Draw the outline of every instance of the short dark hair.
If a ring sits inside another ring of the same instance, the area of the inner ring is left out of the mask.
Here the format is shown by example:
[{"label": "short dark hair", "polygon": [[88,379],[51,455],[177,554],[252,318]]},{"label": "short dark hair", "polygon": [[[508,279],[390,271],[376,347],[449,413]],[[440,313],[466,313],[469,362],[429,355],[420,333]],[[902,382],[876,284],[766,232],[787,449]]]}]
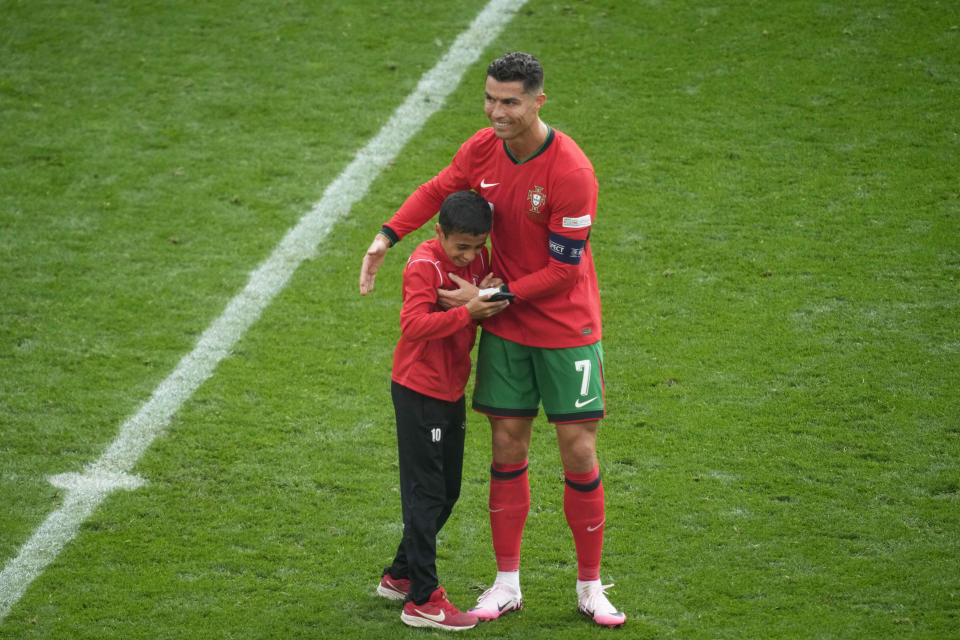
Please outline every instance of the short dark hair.
[{"label": "short dark hair", "polygon": [[478,235],[490,233],[492,225],[492,212],[489,202],[477,193],[469,190],[453,192],[446,197],[441,206],[438,219],[442,232],[447,236],[453,233],[464,233],[470,235]]},{"label": "short dark hair", "polygon": [[521,52],[513,52],[505,55],[493,61],[487,68],[487,76],[499,82],[507,82],[522,81],[525,93],[537,94],[542,90],[544,75],[541,63],[532,55]]}]

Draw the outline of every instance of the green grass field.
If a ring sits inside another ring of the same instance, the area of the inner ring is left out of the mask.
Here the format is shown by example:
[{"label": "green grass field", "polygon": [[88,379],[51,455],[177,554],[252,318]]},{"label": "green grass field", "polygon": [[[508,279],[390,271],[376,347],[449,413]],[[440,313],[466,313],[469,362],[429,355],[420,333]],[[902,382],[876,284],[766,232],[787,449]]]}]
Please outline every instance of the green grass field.
[{"label": "green grass field", "polygon": [[[398,541],[400,510],[389,372],[398,326],[400,269],[424,231],[393,248],[370,296],[356,292],[361,257],[375,231],[411,191],[445,165],[462,141],[483,125],[482,84],[486,62],[508,50],[530,50],[547,68],[545,121],[575,137],[594,162],[602,192],[592,240],[604,304],[607,410],[598,444],[608,503],[603,578],[629,622],[617,632],[598,629],[575,611],[573,540],[563,518],[560,466],[552,426],[538,419],[531,456],[533,502],[524,542],[524,611],[467,632],[477,638],[591,638],[608,633],[631,638],[959,638],[960,618],[960,6],[956,2],[871,0],[762,2],[530,0],[465,75],[459,87],[323,241],[132,469],[145,486],[110,494],[0,620],[0,638],[370,638],[443,636],[402,626],[397,604],[375,597],[374,588]],[[465,0],[210,3],[0,2],[0,567],[13,558],[65,496],[47,477],[82,470],[100,456],[277,245],[443,55],[485,3]],[[495,577],[486,508],[489,449],[486,420],[470,413],[463,496],[440,539],[440,576],[455,603],[466,608]]]}]

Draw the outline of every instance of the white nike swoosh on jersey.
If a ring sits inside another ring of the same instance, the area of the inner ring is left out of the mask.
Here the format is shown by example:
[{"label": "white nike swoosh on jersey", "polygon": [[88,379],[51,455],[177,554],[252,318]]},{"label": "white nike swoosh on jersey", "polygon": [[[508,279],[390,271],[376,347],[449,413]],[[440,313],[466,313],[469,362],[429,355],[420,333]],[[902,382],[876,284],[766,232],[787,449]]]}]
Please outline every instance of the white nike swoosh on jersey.
[{"label": "white nike swoosh on jersey", "polygon": [[442,610],[439,614],[429,614],[419,610],[420,609],[414,609],[417,613],[425,618],[439,623],[445,621],[445,614]]},{"label": "white nike swoosh on jersey", "polygon": [[499,185],[501,183],[486,183],[484,179],[482,179],[480,185],[481,188],[488,188]]},{"label": "white nike swoosh on jersey", "polygon": [[492,513],[497,513],[505,510],[503,509],[505,508],[501,508],[497,509],[489,509],[489,512]]},{"label": "white nike swoosh on jersey", "polygon": [[593,527],[589,526],[586,527],[588,532],[593,532],[600,528],[604,524],[605,520],[604,518],[598,525],[594,526]]},{"label": "white nike swoosh on jersey", "polygon": [[576,408],[580,408],[592,402],[597,399],[597,395],[585,401],[581,401],[579,400],[575,401],[575,406]]}]

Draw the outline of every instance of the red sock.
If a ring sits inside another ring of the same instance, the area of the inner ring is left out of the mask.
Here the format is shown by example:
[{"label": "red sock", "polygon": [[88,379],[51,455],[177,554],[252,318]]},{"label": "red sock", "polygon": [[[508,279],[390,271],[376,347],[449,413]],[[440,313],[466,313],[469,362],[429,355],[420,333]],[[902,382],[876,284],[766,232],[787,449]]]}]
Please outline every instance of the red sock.
[{"label": "red sock", "polygon": [[521,463],[511,464],[492,463],[489,502],[491,530],[498,571],[515,571],[519,570],[520,552],[523,530],[530,506],[530,491],[526,460]]},{"label": "red sock", "polygon": [[579,580],[599,580],[599,570],[602,551],[605,515],[604,506],[604,493],[598,466],[593,471],[586,473],[577,473],[565,472],[566,483],[564,495],[564,509],[567,521],[573,534],[577,556]]}]

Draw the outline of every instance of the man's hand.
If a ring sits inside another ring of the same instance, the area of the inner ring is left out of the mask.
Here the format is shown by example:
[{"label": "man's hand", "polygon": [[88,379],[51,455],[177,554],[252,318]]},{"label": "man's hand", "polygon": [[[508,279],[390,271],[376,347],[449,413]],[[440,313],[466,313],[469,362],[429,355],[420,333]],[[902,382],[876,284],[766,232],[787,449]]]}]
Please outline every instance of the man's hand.
[{"label": "man's hand", "polygon": [[364,257],[360,274],[359,287],[361,295],[365,295],[369,292],[373,291],[376,272],[382,264],[386,256],[387,251],[389,247],[389,242],[386,237],[378,233],[373,240]]},{"label": "man's hand", "polygon": [[[469,311],[472,320],[480,320],[493,316],[509,306],[509,301],[489,301],[489,295],[479,296],[480,289],[468,281],[463,279],[452,273],[448,273],[449,278],[460,287],[456,290],[448,290],[438,289],[438,302],[442,309],[446,310],[456,307],[465,305]],[[502,286],[502,281],[498,278],[492,278],[488,275],[481,284],[493,286]]]},{"label": "man's hand", "polygon": [[479,288],[453,273],[448,273],[448,276],[459,288],[455,290],[438,289],[438,305],[445,311],[455,307],[461,306],[466,304],[478,295]]}]

